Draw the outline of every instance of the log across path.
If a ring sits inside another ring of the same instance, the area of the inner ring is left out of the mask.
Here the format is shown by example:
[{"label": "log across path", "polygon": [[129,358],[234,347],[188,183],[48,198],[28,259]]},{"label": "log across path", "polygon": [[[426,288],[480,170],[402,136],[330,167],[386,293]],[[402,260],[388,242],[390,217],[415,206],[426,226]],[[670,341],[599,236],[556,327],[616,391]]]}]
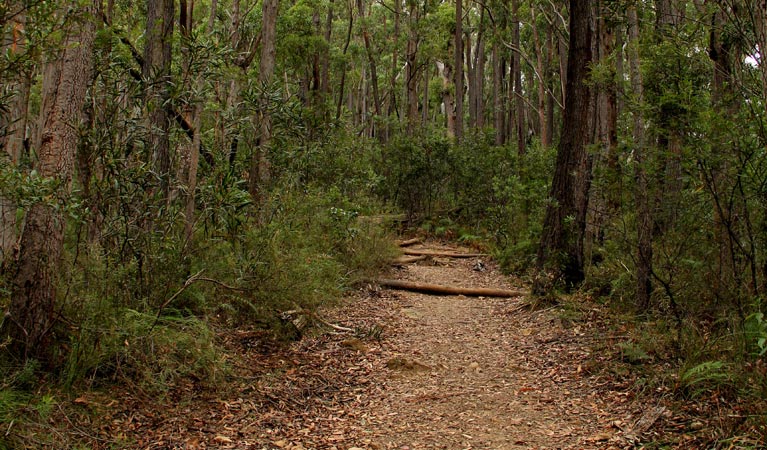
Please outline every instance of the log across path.
[{"label": "log across path", "polygon": [[459,295],[483,297],[501,297],[506,298],[522,296],[528,293],[526,290],[513,290],[494,288],[480,288],[442,285],[429,283],[404,281],[403,280],[381,279],[375,280],[379,285],[390,288],[399,289],[430,294],[453,295]]}]

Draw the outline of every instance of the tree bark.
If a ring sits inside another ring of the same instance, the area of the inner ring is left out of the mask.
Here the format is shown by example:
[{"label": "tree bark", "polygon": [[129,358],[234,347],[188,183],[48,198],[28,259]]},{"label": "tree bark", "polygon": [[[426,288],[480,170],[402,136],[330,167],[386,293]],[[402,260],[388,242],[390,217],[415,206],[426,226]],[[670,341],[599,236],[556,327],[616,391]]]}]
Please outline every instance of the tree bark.
[{"label": "tree bark", "polygon": [[442,80],[442,101],[444,109],[444,113],[446,118],[446,132],[448,137],[453,138],[455,137],[455,118],[454,103],[451,88],[453,86],[452,69],[451,64],[436,61],[438,72]]},{"label": "tree bark", "polygon": [[486,51],[485,36],[485,11],[483,7],[480,19],[480,27],[478,32],[477,45],[477,49],[475,53],[474,69],[475,73],[475,100],[476,104],[474,107],[477,113],[476,124],[477,129],[482,129],[485,125],[485,104],[484,100],[485,78]]},{"label": "tree bark", "polygon": [[649,307],[652,289],[653,239],[654,222],[652,214],[648,181],[645,164],[647,150],[646,145],[645,127],[641,107],[643,103],[643,83],[639,58],[639,27],[636,6],[630,5],[627,12],[628,22],[628,52],[629,72],[632,90],[639,108],[633,112],[633,131],[636,185],[635,190],[635,200],[637,211],[637,269],[636,304],[639,311]]},{"label": "tree bark", "polygon": [[[366,51],[370,71],[371,85],[373,97],[374,108],[373,127],[375,126],[375,118],[381,116],[381,105],[379,91],[377,68],[373,49],[371,43],[364,10],[364,0],[357,0],[357,3],[361,18],[363,39]],[[376,135],[375,131],[372,132]]]},{"label": "tree bark", "polygon": [[[562,279],[568,289],[580,284],[584,278],[583,241],[585,226],[585,207],[588,202],[588,188],[590,176],[586,147],[589,134],[589,120],[591,89],[587,82],[589,66],[592,60],[591,43],[592,39],[589,1],[570,0],[570,37],[566,91],[566,100],[561,135],[550,196],[552,200],[547,208],[538,255],[537,263],[539,271],[550,270],[555,280]],[[549,287],[539,278],[534,288],[537,293],[545,292]]]},{"label": "tree bark", "polygon": [[515,113],[513,122],[518,154],[523,156],[526,152],[526,135],[525,106],[523,94],[521,60],[519,6],[519,0],[512,0],[512,45],[513,49],[512,60],[512,69],[513,93]]},{"label": "tree bark", "polygon": [[493,72],[492,100],[493,102],[493,119],[495,135],[495,145],[503,145],[505,142],[505,115],[503,99],[503,89],[505,69],[505,63],[501,54],[501,50],[499,41],[500,36],[498,31],[493,42],[491,55]]},{"label": "tree bark", "polygon": [[419,41],[417,27],[419,20],[419,13],[417,4],[414,1],[411,5],[409,13],[409,25],[406,58],[406,86],[407,108],[407,125],[408,135],[412,135],[418,124],[418,73],[417,60]]},{"label": "tree bark", "polygon": [[463,138],[463,97],[464,93],[463,80],[464,76],[463,65],[463,33],[462,29],[463,13],[462,0],[456,0],[455,13],[456,24],[454,37],[455,53],[454,73],[455,77],[455,134],[456,142],[460,143]]},{"label": "tree bark", "polygon": [[[56,306],[57,267],[62,256],[66,218],[60,205],[40,202],[30,206],[25,217],[16,272],[13,278],[10,307],[3,324],[2,334],[11,337],[11,350],[23,359],[35,358],[51,364],[51,336],[58,312]],[[41,177],[59,181],[55,199],[63,205],[70,193],[75,156],[79,135],[78,128],[83,118],[83,107],[93,65],[94,23],[86,13],[94,13],[96,9],[81,7],[78,20],[68,24],[61,50],[53,55],[43,66],[43,83],[41,95],[40,132],[36,144],[38,159],[35,168]]]},{"label": "tree bark", "polygon": [[[341,72],[341,77],[337,102],[336,107],[336,121],[340,120],[345,91],[345,86],[347,70],[347,65],[344,60]],[[347,53],[349,45],[350,45],[354,19],[353,8],[351,4],[349,4],[349,11],[347,31],[346,38],[342,54],[345,57]]]},{"label": "tree bark", "polygon": [[171,67],[173,26],[175,19],[174,8],[175,0],[147,0],[147,10],[146,35],[144,53],[144,64],[142,68],[142,76],[146,80],[145,97],[147,111],[149,144],[151,150],[152,166],[159,180],[161,193],[164,199],[168,198],[170,183],[170,170],[171,166],[169,133],[171,125],[173,119],[166,105],[170,99]]},{"label": "tree bark", "polygon": [[[21,70],[13,76],[8,89],[12,94],[7,113],[0,114],[0,160],[5,159],[11,167],[17,167],[22,154],[26,137],[30,88],[30,74],[25,71]],[[17,226],[17,205],[13,199],[0,197],[0,267],[11,259],[18,243]],[[9,34],[3,37],[4,42],[1,47],[4,54],[15,55],[20,55],[25,52],[26,40],[24,36],[26,21],[26,17],[23,10],[11,19]]]},{"label": "tree bark", "polygon": [[269,110],[269,98],[268,94],[272,81],[275,63],[276,23],[278,11],[279,0],[263,0],[262,8],[261,51],[259,69],[259,83],[264,92],[259,101],[259,107],[258,116],[260,120],[259,127],[260,132],[256,142],[256,150],[252,156],[249,183],[249,193],[258,206],[265,201],[265,192],[271,180],[271,170],[269,157],[272,135],[272,119]]}]

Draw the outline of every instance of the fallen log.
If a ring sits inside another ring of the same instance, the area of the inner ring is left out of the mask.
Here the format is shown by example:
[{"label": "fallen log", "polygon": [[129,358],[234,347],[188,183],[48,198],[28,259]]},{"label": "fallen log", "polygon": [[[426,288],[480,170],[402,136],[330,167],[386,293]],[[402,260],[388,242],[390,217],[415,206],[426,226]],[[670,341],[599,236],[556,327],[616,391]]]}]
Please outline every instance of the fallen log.
[{"label": "fallen log", "polygon": [[454,258],[468,258],[483,257],[488,256],[487,254],[477,253],[464,253],[445,251],[424,250],[410,249],[406,249],[402,252],[407,255],[418,256],[432,256]]},{"label": "fallen log", "polygon": [[393,261],[393,264],[397,265],[401,265],[408,264],[427,259],[427,255],[423,255],[419,256],[403,256],[398,258]]},{"label": "fallen log", "polygon": [[457,295],[495,297],[513,297],[527,295],[528,292],[521,290],[510,290],[490,288],[468,288],[444,285],[440,285],[387,279],[380,279],[375,281],[379,286],[430,294]]},{"label": "fallen log", "polygon": [[419,238],[413,238],[408,240],[400,241],[398,244],[399,247],[406,247],[417,244],[422,242],[423,241]]}]

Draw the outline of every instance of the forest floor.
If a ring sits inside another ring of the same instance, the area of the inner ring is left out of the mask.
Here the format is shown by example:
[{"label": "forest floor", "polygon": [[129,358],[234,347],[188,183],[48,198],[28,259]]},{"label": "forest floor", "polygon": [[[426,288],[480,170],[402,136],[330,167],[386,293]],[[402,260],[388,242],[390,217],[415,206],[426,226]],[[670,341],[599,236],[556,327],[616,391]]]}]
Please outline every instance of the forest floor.
[{"label": "forest floor", "polygon": [[[174,448],[301,449],[378,450],[391,449],[609,449],[637,448],[641,443],[656,442],[646,448],[706,448],[708,423],[679,412],[671,405],[667,389],[662,386],[647,387],[627,364],[625,370],[607,369],[622,335],[604,321],[607,311],[592,303],[531,309],[525,299],[430,295],[383,289],[370,284],[339,306],[320,312],[324,320],[356,330],[352,332],[327,331],[308,336],[286,347],[272,347],[258,331],[229,331],[222,334],[236,378],[225,390],[199,389],[193,382],[164,399],[148,398],[137,391],[119,393],[119,402],[92,393],[77,399],[82,406],[98,412],[92,424],[72,424],[106,447],[121,442],[129,448],[158,449]],[[454,259],[438,257],[393,269],[390,278],[470,287],[519,288],[525,286],[500,273],[488,258]],[[432,244],[431,249],[469,250]]]}]

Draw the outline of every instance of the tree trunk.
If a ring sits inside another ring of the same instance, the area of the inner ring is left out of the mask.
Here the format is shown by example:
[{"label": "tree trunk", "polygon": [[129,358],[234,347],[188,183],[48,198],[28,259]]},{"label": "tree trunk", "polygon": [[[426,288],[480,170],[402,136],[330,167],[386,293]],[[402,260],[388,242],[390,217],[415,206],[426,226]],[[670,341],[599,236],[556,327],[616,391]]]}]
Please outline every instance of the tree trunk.
[{"label": "tree trunk", "polygon": [[148,116],[148,123],[149,147],[152,152],[152,167],[159,179],[161,192],[164,199],[168,198],[170,183],[170,142],[169,135],[172,119],[169,108],[165,107],[170,99],[171,68],[173,25],[175,21],[174,8],[175,0],[147,0],[147,11],[146,34],[142,75],[146,81],[145,98]]},{"label": "tree trunk", "polygon": [[486,62],[485,45],[485,11],[483,7],[480,18],[480,26],[477,41],[477,49],[475,53],[474,69],[475,71],[475,100],[476,104],[474,107],[477,113],[476,127],[481,130],[485,125],[485,104],[484,100],[485,76],[485,66]]},{"label": "tree trunk", "polygon": [[453,97],[451,89],[453,83],[452,68],[448,63],[444,63],[437,61],[438,72],[442,80],[442,102],[446,119],[446,128],[447,136],[451,138],[455,137],[455,122]]},{"label": "tree trunk", "polygon": [[455,53],[454,73],[455,77],[455,109],[456,113],[455,126],[455,138],[459,144],[463,138],[463,97],[464,93],[463,82],[464,75],[463,68],[463,36],[462,25],[463,17],[462,0],[456,0],[455,13],[456,24],[454,37]]},{"label": "tree trunk", "polygon": [[407,125],[408,135],[412,135],[418,124],[418,70],[416,65],[419,40],[417,26],[419,20],[418,7],[414,1],[411,5],[409,13],[409,25],[406,58],[406,86],[407,108]]},{"label": "tree trunk", "polygon": [[376,121],[375,119],[381,115],[381,108],[378,81],[377,68],[374,55],[374,51],[370,42],[370,38],[364,11],[364,0],[357,0],[357,3],[361,19],[363,39],[366,51],[370,71],[371,85],[373,96],[374,109],[373,125]]},{"label": "tree trunk", "polygon": [[493,113],[495,137],[495,145],[503,145],[505,142],[505,115],[503,99],[503,88],[505,69],[505,64],[501,55],[500,45],[498,41],[500,37],[497,35],[493,43],[491,56],[492,60],[493,76],[492,98],[493,104]]},{"label": "tree trunk", "polygon": [[512,45],[513,49],[512,66],[513,93],[515,113],[514,127],[518,154],[522,155],[526,153],[526,136],[525,107],[522,84],[521,55],[519,8],[519,0],[512,0]]},{"label": "tree trunk", "polygon": [[[15,76],[8,87],[8,91],[13,93],[10,99],[8,112],[0,115],[0,161],[4,158],[11,167],[18,166],[23,150],[26,134],[30,88],[30,74],[20,70]],[[13,199],[0,197],[0,267],[12,258],[18,241],[17,230],[17,206]],[[25,52],[26,41],[24,37],[26,18],[23,10],[10,20],[10,33],[3,37],[4,41],[1,47],[4,54],[13,55],[21,54]]]},{"label": "tree trunk", "polygon": [[477,114],[476,107],[476,88],[475,84],[476,80],[475,66],[473,65],[471,33],[468,29],[464,34],[466,76],[468,100],[468,112],[469,116],[468,125],[470,129],[476,129]]},{"label": "tree trunk", "polygon": [[639,58],[639,29],[636,5],[630,5],[627,12],[629,32],[628,47],[629,72],[632,90],[640,106],[633,114],[633,131],[636,185],[635,192],[635,200],[638,218],[637,229],[637,269],[636,304],[639,311],[649,307],[652,288],[652,280],[653,246],[652,246],[654,223],[651,209],[649,187],[645,164],[647,150],[646,145],[645,128],[641,106],[643,102],[643,84]]},{"label": "tree trunk", "polygon": [[[336,107],[336,121],[340,120],[345,91],[345,86],[347,70],[347,64],[344,60],[341,72],[341,77],[337,102]],[[342,54],[345,58],[350,44],[354,17],[352,5],[349,3],[349,12],[347,32],[346,38]]]},{"label": "tree trunk", "polygon": [[547,136],[546,121],[546,112],[547,88],[546,84],[547,78],[546,74],[545,61],[546,56],[545,49],[542,45],[535,11],[537,7],[531,7],[531,22],[532,34],[534,39],[536,54],[536,70],[538,74],[538,96],[537,100],[538,125],[537,130],[543,145],[551,139]]},{"label": "tree trunk", "polygon": [[[13,279],[10,308],[4,321],[2,334],[11,337],[11,349],[23,359],[34,358],[50,363],[53,326],[56,320],[56,283],[58,266],[62,255],[66,217],[61,206],[45,202],[33,204],[25,216],[16,273]],[[67,30],[60,51],[53,54],[43,67],[43,83],[41,95],[40,132],[36,145],[38,158],[35,168],[41,177],[59,181],[56,198],[58,202],[65,203],[70,193],[76,148],[79,137],[78,127],[83,118],[83,109],[88,83],[91,79],[95,27],[89,16],[83,18]]]},{"label": "tree trunk", "polygon": [[554,117],[556,100],[555,93],[555,77],[556,71],[554,65],[554,34],[551,25],[547,30],[547,49],[545,82],[547,87],[546,116],[544,138],[542,138],[542,145],[546,148],[553,146],[554,134]]},{"label": "tree trunk", "polygon": [[260,132],[256,142],[256,149],[251,161],[249,185],[249,193],[257,205],[263,204],[265,197],[265,193],[271,178],[271,171],[268,153],[271,145],[272,131],[272,119],[269,110],[269,98],[268,94],[272,81],[275,63],[276,23],[278,11],[279,0],[263,0],[262,8],[261,52],[259,70],[259,83],[264,92],[259,101],[259,107],[258,116],[260,120],[259,127]]},{"label": "tree trunk", "polygon": [[[591,90],[588,81],[589,65],[592,59],[591,43],[592,39],[589,2],[578,0],[570,0],[570,37],[566,91],[566,100],[562,127],[550,197],[552,201],[547,208],[537,262],[539,271],[550,269],[556,280],[562,278],[567,288],[572,288],[584,280],[583,241],[585,226],[585,213],[583,209],[588,200],[588,183],[590,176],[586,147],[589,134],[589,117]],[[535,287],[536,292],[543,292],[550,287],[539,278]]]},{"label": "tree trunk", "polygon": [[333,13],[334,0],[329,0],[326,20],[324,32],[324,38],[326,46],[325,50],[323,51],[323,55],[321,63],[321,84],[320,89],[324,95],[330,95],[329,70],[330,54],[333,19],[334,11]]}]

